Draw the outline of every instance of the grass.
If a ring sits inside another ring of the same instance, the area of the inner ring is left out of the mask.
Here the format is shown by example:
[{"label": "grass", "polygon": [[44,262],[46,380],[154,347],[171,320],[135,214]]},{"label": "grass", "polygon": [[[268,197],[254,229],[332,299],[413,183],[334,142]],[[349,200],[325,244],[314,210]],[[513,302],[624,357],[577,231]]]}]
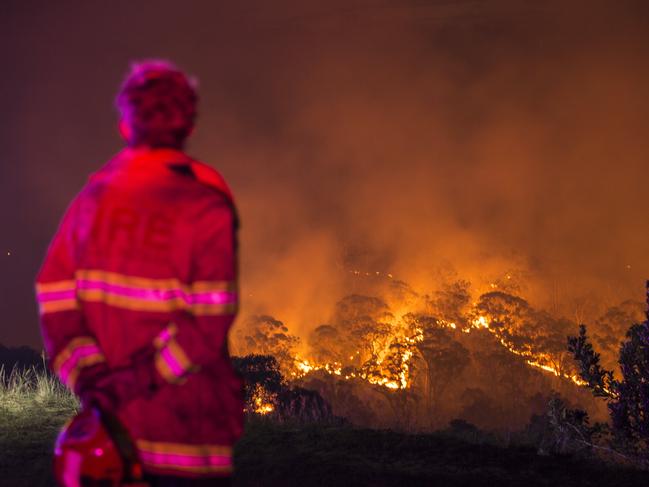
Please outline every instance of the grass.
[{"label": "grass", "polygon": [[[357,429],[352,426],[278,423],[264,417],[253,417],[247,422],[245,434],[235,448],[235,487],[276,486],[427,486],[431,485],[484,487],[526,486],[645,486],[649,473],[563,456],[539,456],[532,446],[512,446],[506,448],[487,440],[461,438],[445,432],[429,434],[409,434],[386,430]],[[48,487],[54,485],[50,470],[52,445],[61,426],[78,409],[78,403],[56,379],[32,369],[7,372],[0,370],[0,484],[4,487]]]},{"label": "grass", "polygon": [[54,485],[51,475],[51,456],[52,446],[59,430],[66,420],[77,412],[78,402],[57,379],[33,368],[28,369],[15,369],[8,373],[4,369],[0,369],[0,486],[28,486],[33,487]]}]

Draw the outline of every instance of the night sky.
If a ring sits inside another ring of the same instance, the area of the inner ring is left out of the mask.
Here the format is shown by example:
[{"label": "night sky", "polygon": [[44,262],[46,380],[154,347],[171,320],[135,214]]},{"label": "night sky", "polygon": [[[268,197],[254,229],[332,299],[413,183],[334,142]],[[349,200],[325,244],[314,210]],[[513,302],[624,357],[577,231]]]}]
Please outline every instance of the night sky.
[{"label": "night sky", "polygon": [[350,268],[389,271],[419,286],[431,286],[440,272],[458,273],[480,286],[498,274],[515,269],[527,278],[529,295],[542,304],[560,294],[559,310],[569,314],[571,303],[586,296],[610,304],[628,297],[642,298],[644,279],[649,277],[649,226],[646,212],[649,153],[649,9],[644,1],[450,1],[446,0],[246,1],[83,1],[55,2],[3,1],[0,10],[0,49],[5,70],[0,81],[0,344],[41,346],[32,281],[61,215],[90,174],[121,148],[113,99],[131,60],[166,57],[201,81],[198,126],[187,152],[219,169],[232,186],[241,211],[243,313],[266,312],[302,329],[322,322],[345,285],[343,277]]}]

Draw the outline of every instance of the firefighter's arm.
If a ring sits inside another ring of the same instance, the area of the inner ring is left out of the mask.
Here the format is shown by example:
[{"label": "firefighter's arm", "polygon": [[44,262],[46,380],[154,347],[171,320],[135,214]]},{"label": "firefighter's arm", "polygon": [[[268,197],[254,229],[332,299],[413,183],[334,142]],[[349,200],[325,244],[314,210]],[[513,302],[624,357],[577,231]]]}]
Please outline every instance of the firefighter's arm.
[{"label": "firefighter's arm", "polygon": [[50,359],[49,365],[64,384],[73,391],[78,392],[78,386],[89,372],[93,373],[106,367],[105,357],[94,335],[87,327],[77,299],[75,275],[76,266],[75,249],[75,228],[80,198],[76,198],[69,206],[50,245],[36,279],[36,296],[39,307],[40,325],[46,351]]},{"label": "firefighter's arm", "polygon": [[204,204],[197,215],[193,228],[193,241],[191,269],[191,281],[188,285],[185,295],[188,319],[170,324],[155,340],[156,355],[154,360],[157,373],[168,383],[182,383],[187,375],[197,371],[205,365],[212,364],[227,357],[227,335],[236,315],[238,303],[237,284],[237,275],[236,234],[234,209],[227,199],[215,196]]}]

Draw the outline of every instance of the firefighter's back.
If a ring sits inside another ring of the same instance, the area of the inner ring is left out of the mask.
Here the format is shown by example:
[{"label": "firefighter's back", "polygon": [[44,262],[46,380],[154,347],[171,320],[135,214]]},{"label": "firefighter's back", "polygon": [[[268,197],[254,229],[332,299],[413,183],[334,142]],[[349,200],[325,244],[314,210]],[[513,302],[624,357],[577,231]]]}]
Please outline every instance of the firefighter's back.
[{"label": "firefighter's back", "polygon": [[[210,230],[201,227],[201,216],[212,207],[232,207],[227,190],[222,191],[198,179],[191,162],[172,151],[167,151],[167,157],[137,157],[127,151],[93,176],[80,195],[77,243],[77,290],[84,315],[111,367],[127,366],[136,352],[160,339],[171,327],[175,330],[194,326],[196,303],[190,299],[192,287],[201,274],[195,254],[201,234]],[[241,433],[241,382],[232,369],[225,339],[214,339],[214,360],[203,365],[201,369],[162,389],[152,396],[136,398],[118,413],[144,453],[158,452],[160,456],[150,455],[150,463],[166,462],[170,455],[188,453],[214,456],[226,452]],[[231,252],[212,257],[230,262],[237,258]],[[225,280],[235,283],[237,275],[225,276]],[[204,466],[208,472],[211,467],[208,461]]]}]

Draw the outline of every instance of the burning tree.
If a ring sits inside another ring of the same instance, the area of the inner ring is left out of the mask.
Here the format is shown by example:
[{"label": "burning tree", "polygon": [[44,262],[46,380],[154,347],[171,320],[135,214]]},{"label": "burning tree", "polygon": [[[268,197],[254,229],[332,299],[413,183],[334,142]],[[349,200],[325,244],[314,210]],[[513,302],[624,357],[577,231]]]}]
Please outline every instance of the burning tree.
[{"label": "burning tree", "polygon": [[450,283],[446,284],[439,290],[434,293],[430,303],[432,310],[432,314],[448,323],[454,323],[458,327],[463,328],[467,326],[467,309],[469,305],[471,297],[469,292],[470,284],[467,280],[457,280]]},{"label": "burning tree", "polygon": [[329,368],[339,370],[345,366],[358,369],[365,363],[378,355],[380,351],[389,346],[390,328],[389,322],[393,317],[387,304],[379,298],[359,295],[354,294],[347,296],[338,302],[330,323],[318,326],[311,334],[309,340],[316,362],[329,364]]},{"label": "burning tree", "polygon": [[483,294],[480,298],[473,312],[480,316],[488,316],[490,329],[496,333],[501,339],[517,349],[528,346],[530,340],[525,338],[532,328],[537,326],[533,310],[526,300],[520,297],[497,291]]},{"label": "burning tree", "polygon": [[417,400],[413,391],[409,390],[412,364],[411,360],[413,353],[413,345],[404,339],[391,343],[388,348],[387,353],[380,358],[375,357],[365,363],[361,369],[361,376],[369,381],[379,393],[383,395],[392,409],[397,426],[407,427],[411,422],[412,411],[409,405]]},{"label": "burning tree", "polygon": [[288,387],[280,371],[279,364],[273,356],[263,355],[250,355],[243,357],[232,357],[233,366],[244,379],[245,391],[246,412],[262,415],[271,415],[279,420],[304,421],[331,421],[333,417],[331,407],[318,392],[299,387]]},{"label": "burning tree", "polygon": [[574,367],[565,348],[565,338],[575,330],[575,324],[568,320],[560,318],[555,318],[543,311],[536,311],[536,318],[537,326],[531,330],[529,350],[532,355],[536,357],[538,362],[548,366],[553,370],[558,378],[574,373]]},{"label": "burning tree", "polygon": [[460,343],[452,338],[447,328],[442,328],[436,318],[424,315],[406,314],[403,320],[419,331],[422,336],[415,342],[416,349],[426,365],[426,378],[425,387],[426,409],[430,414],[433,423],[438,413],[440,403],[443,398],[447,388],[464,370],[470,362],[469,351]]},{"label": "burning tree", "polygon": [[379,298],[359,295],[354,294],[346,297],[337,303],[332,322],[337,329],[342,331],[343,349],[349,352],[349,361],[344,361],[356,365],[360,365],[372,357],[376,357],[380,350],[385,348],[390,335],[390,322],[393,317],[387,304]]},{"label": "burning tree", "polygon": [[265,355],[250,355],[243,357],[233,357],[232,362],[235,369],[242,377],[245,385],[244,394],[246,405],[246,411],[261,414],[266,414],[271,412],[275,409],[278,395],[283,389],[283,378],[280,372],[278,362],[273,356]]},{"label": "burning tree", "polygon": [[320,363],[341,363],[345,360],[346,354],[343,348],[344,340],[343,333],[336,327],[327,324],[323,324],[315,328],[309,339],[309,343],[313,351],[313,355],[315,360]]},{"label": "burning tree", "polygon": [[566,319],[555,318],[545,311],[539,311],[532,308],[526,300],[517,296],[497,291],[484,294],[480,298],[473,311],[481,320],[485,320],[486,326],[512,354],[524,357],[529,365],[551,372],[557,377],[572,378],[572,372],[565,348],[565,337],[574,330],[574,324]]}]

